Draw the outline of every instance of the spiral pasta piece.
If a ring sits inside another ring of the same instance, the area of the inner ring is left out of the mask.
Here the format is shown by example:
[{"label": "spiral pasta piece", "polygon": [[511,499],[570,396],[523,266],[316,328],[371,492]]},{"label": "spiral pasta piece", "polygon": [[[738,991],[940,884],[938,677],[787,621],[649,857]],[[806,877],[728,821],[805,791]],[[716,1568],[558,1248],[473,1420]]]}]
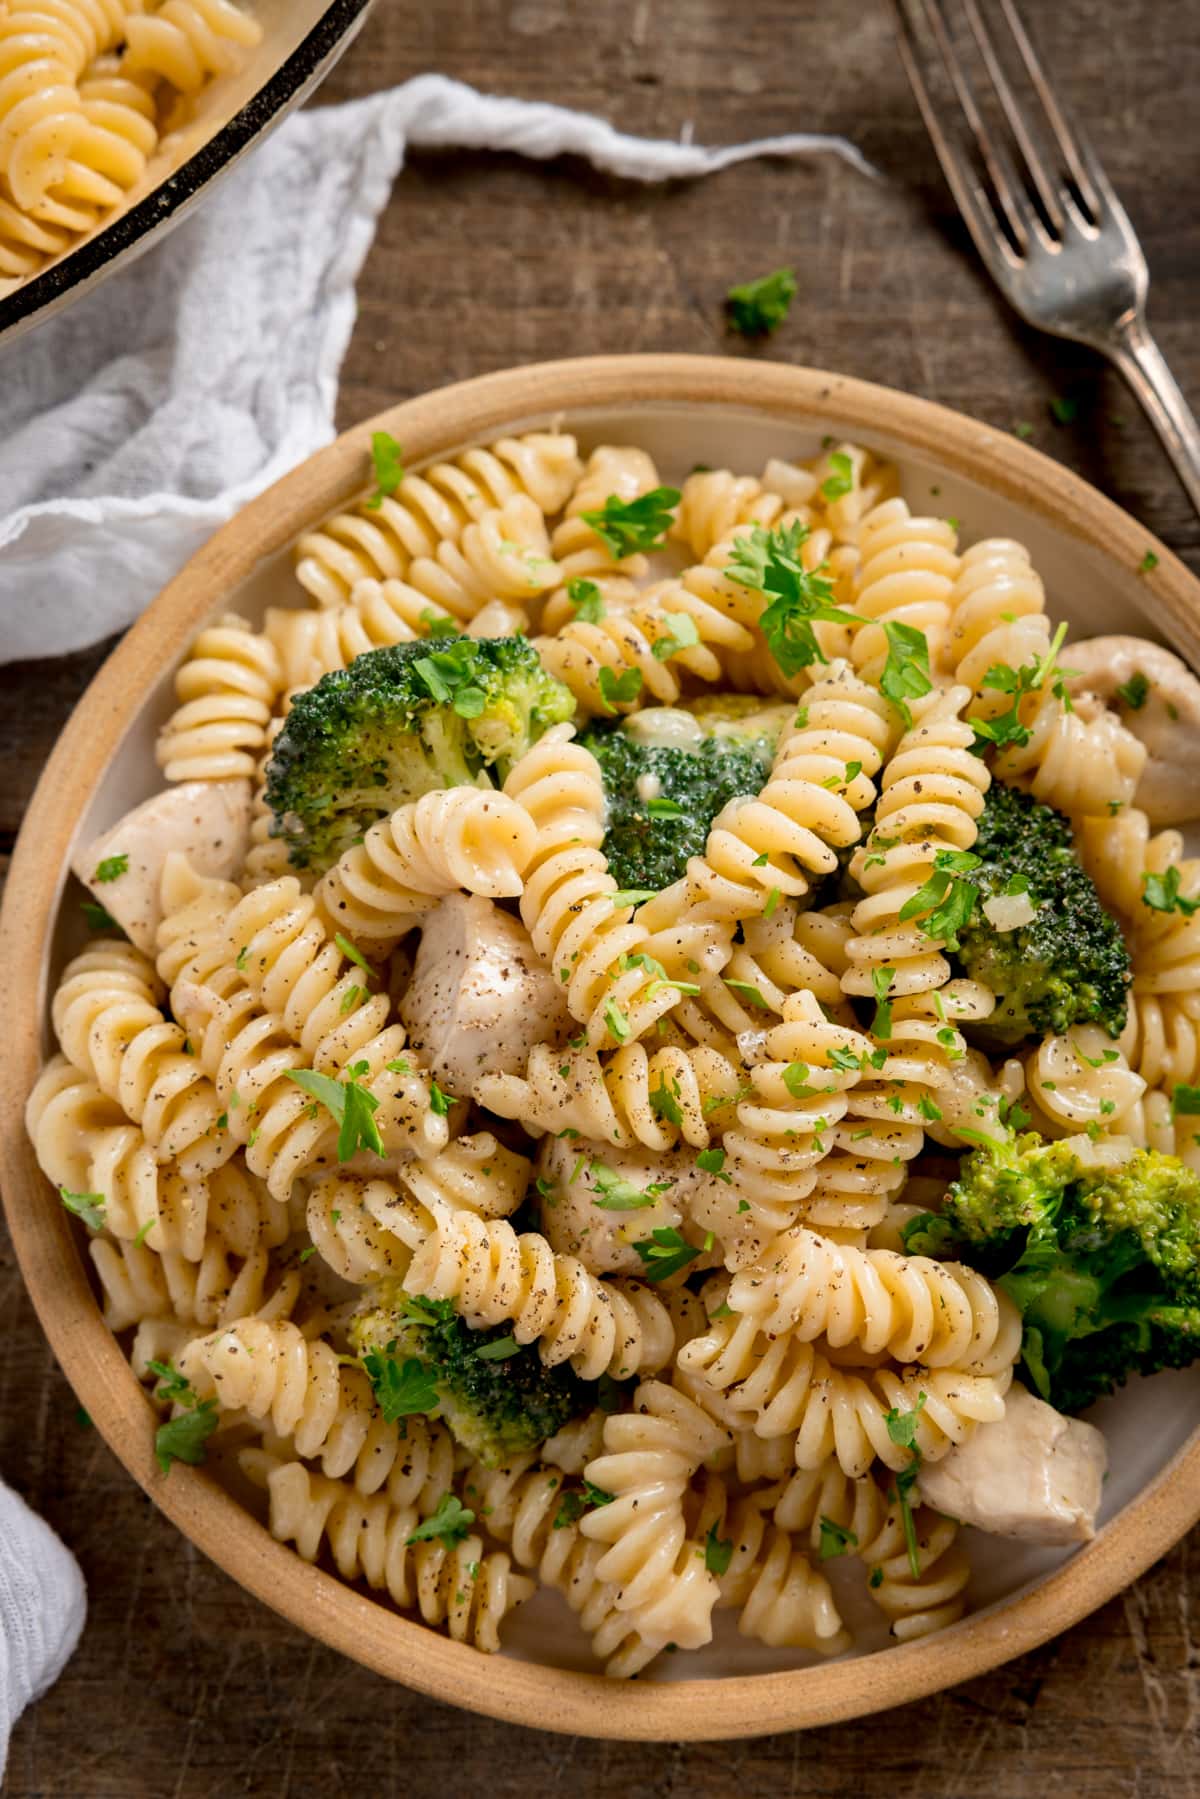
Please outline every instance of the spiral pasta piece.
[{"label": "spiral pasta piece", "polygon": [[1200,1085],[1200,993],[1186,992],[1178,994],[1130,994],[1128,1023],[1117,1045],[1130,1066],[1150,1087],[1172,1089],[1178,1084]]},{"label": "spiral pasta piece", "polygon": [[719,1595],[716,1581],[706,1567],[702,1543],[688,1539],[683,1498],[695,1469],[728,1446],[730,1434],[684,1394],[660,1381],[643,1381],[634,1395],[633,1411],[612,1415],[605,1424],[603,1454],[587,1466],[584,1478],[613,1496],[611,1501],[585,1515],[579,1525],[584,1537],[609,1546],[595,1568],[598,1578],[615,1583],[614,1608],[627,1614],[640,1637],[660,1645],[672,1640],[681,1648],[698,1648],[712,1639],[711,1613]]},{"label": "spiral pasta piece", "polygon": [[888,655],[885,627],[896,624],[922,632],[927,642],[931,667],[941,663],[951,624],[953,583],[959,571],[956,530],[945,520],[912,516],[906,502],[896,496],[871,509],[862,520],[857,539],[861,560],[852,610],[866,621],[855,633],[851,653],[855,666],[866,679],[878,682]]},{"label": "spiral pasta piece", "polygon": [[488,1469],[477,1463],[470,1466],[461,1481],[464,1498],[480,1517],[486,1517],[489,1536],[509,1547],[518,1566],[535,1571],[539,1583],[561,1592],[593,1641],[593,1648],[611,1676],[629,1678],[643,1670],[653,1660],[663,1645],[643,1639],[614,1602],[614,1584],[599,1578],[595,1569],[605,1553],[604,1546],[584,1538],[577,1522],[568,1522],[562,1510],[566,1484],[563,1470],[555,1463],[540,1463],[531,1455],[502,1468]]},{"label": "spiral pasta piece", "polygon": [[875,975],[889,969],[885,992],[898,997],[932,991],[947,982],[951,973],[939,940],[926,934],[919,919],[903,920],[900,915],[934,870],[938,853],[970,850],[991,778],[981,760],[970,752],[974,734],[961,715],[970,697],[967,688],[952,687],[914,702],[914,723],[900,741],[883,774],[874,827],[850,866],[866,897],[856,905],[852,918],[857,935],[846,945],[850,965],[841,983],[845,992],[869,997],[876,993]]},{"label": "spiral pasta piece", "polygon": [[843,1653],[853,1642],[841,1619],[828,1580],[811,1563],[786,1530],[770,1522],[771,1490],[730,1499],[722,1477],[706,1472],[700,1492],[698,1517],[691,1527],[691,1537],[704,1542],[711,1534],[730,1545],[729,1565],[719,1579],[718,1605],[739,1609],[738,1632],[774,1647],[802,1647],[828,1656]]},{"label": "spiral pasta piece", "polygon": [[657,1294],[639,1280],[606,1279],[593,1275],[575,1258],[554,1252],[544,1237],[534,1232],[517,1233],[504,1219],[484,1220],[464,1211],[442,1217],[414,1256],[404,1280],[407,1291],[431,1298],[452,1300],[472,1329],[510,1322],[518,1344],[538,1342],[541,1358],[548,1367],[568,1360],[583,1379],[597,1379],[606,1372],[617,1378],[664,1367],[674,1353],[675,1337],[670,1314]]},{"label": "spiral pasta piece", "polygon": [[[488,1074],[477,1079],[472,1097],[499,1116],[514,1119],[531,1135],[568,1132],[607,1146],[628,1148],[638,1141],[655,1150],[670,1149],[680,1140],[703,1149],[713,1140],[712,1114],[722,1102],[732,1102],[739,1086],[739,1068],[716,1052],[668,1045],[649,1053],[641,1043],[631,1044],[604,1058],[588,1048],[555,1049],[547,1044],[534,1045],[523,1075]],[[651,1102],[651,1094],[662,1089],[670,1095],[682,1117],[676,1126]]]},{"label": "spiral pasta piece", "polygon": [[619,892],[600,847],[604,833],[605,803],[600,767],[589,751],[570,741],[573,733],[569,724],[552,727],[513,767],[503,791],[527,810],[537,830],[520,904],[521,916],[539,955],[562,981],[571,1015],[584,1025],[588,1046],[636,1041],[679,1001],[680,989],[646,969],[643,957],[654,949],[630,905],[615,903]]},{"label": "spiral pasta piece", "polygon": [[957,1537],[958,1525],[922,1506],[912,1513],[919,1574],[914,1576],[905,1535],[903,1515],[894,1495],[889,1498],[873,1476],[850,1477],[833,1458],[816,1469],[797,1469],[775,1504],[774,1521],[788,1532],[807,1533],[813,1549],[821,1550],[823,1520],[847,1534],[847,1549],[870,1569],[869,1596],[892,1624],[892,1633],[900,1642],[911,1641],[950,1625],[963,1615],[969,1564]]},{"label": "spiral pasta piece", "polygon": [[427,793],[369,828],[362,843],[347,850],[319,881],[315,897],[326,916],[363,946],[376,950],[390,947],[444,894],[460,890],[494,899],[519,896],[538,833],[528,810],[503,793],[466,786]]},{"label": "spiral pasta piece", "polygon": [[95,71],[79,83],[82,122],[75,131],[71,153],[60,180],[53,187],[49,197],[56,203],[106,210],[119,205],[127,192],[141,181],[158,142],[155,105],[152,96],[136,82],[115,72],[106,74]]},{"label": "spiral pasta piece", "polygon": [[441,543],[457,544],[468,525],[519,496],[528,496],[545,516],[554,513],[565,503],[580,470],[574,437],[559,433],[532,433],[468,450],[452,461],[407,473],[395,492],[337,515],[299,539],[296,548],[296,578],[321,607],[341,606],[360,581],[404,581],[415,560],[433,558]]},{"label": "spiral pasta piece", "polygon": [[1100,816],[1081,817],[1073,820],[1077,856],[1093,881],[1104,907],[1119,917],[1127,937],[1136,938],[1139,924],[1149,921],[1143,899],[1145,874],[1162,875],[1183,859],[1183,839],[1178,831],[1168,829],[1152,835],[1148,817],[1141,809],[1131,805]]},{"label": "spiral pasta piece", "polygon": [[763,1033],[761,1057],[747,1068],[744,1087],[739,1087],[733,1120],[722,1129],[724,1160],[720,1173],[693,1197],[690,1208],[693,1222],[719,1239],[729,1268],[751,1264],[770,1239],[795,1221],[817,1178],[816,1171],[831,1147],[828,1134],[847,1110],[848,1098],[869,1053],[869,1041],[858,1032],[827,1021],[813,995],[801,992],[785,1000],[783,1021]]},{"label": "spiral pasta piece", "polygon": [[228,615],[200,634],[174,679],[179,706],[161,732],[154,752],[167,781],[214,780],[255,776],[273,709],[282,687],[283,674],[273,645],[234,615]]},{"label": "spiral pasta piece", "polygon": [[1075,1025],[1062,1035],[1048,1037],[1027,1056],[1025,1064],[1026,1100],[1034,1127],[1047,1137],[1073,1136],[1085,1132],[1127,1132],[1126,1116],[1141,1100],[1147,1084],[1143,1076],[1129,1067],[1124,1055],[1100,1025]]},{"label": "spiral pasta piece", "polygon": [[[681,498],[668,536],[682,543],[695,559],[703,559],[715,546],[734,534],[738,527],[758,525],[770,529],[785,509],[784,498],[761,481],[749,476],[737,476],[727,469],[696,470],[682,483]],[[809,477],[813,494],[817,486],[815,478]]]},{"label": "spiral pasta piece", "polygon": [[94,1239],[88,1249],[102,1289],[105,1323],[116,1333],[148,1320],[175,1319],[188,1328],[188,1340],[196,1334],[249,1316],[271,1321],[289,1318],[299,1298],[301,1279],[298,1269],[275,1270],[265,1247],[236,1259],[219,1236],[212,1236],[196,1261],[171,1252],[161,1255],[138,1242]]},{"label": "spiral pasta piece", "polygon": [[398,1608],[417,1611],[425,1624],[444,1627],[453,1641],[467,1642],[487,1654],[500,1648],[499,1630],[507,1613],[533,1593],[534,1582],[512,1571],[509,1556],[501,1551],[485,1552],[481,1537],[471,1533],[449,1547],[439,1538],[410,1541],[424,1516],[416,1507],[393,1504],[384,1493],[364,1497],[349,1484],[318,1475],[298,1461],[276,1462],[260,1453],[257,1463],[243,1456],[243,1466],[264,1476],[270,1499],[270,1530],[278,1541],[293,1543],[304,1561],[314,1562],[325,1545],[343,1579],[362,1579],[373,1589],[387,1592]]},{"label": "spiral pasta piece", "polygon": [[807,1343],[821,1336],[834,1351],[852,1343],[871,1355],[886,1354],[899,1362],[958,1368],[970,1373],[994,1373],[1013,1365],[1021,1349],[1021,1321],[1013,1301],[975,1270],[958,1263],[837,1244],[803,1226],[795,1226],[778,1239],[758,1262],[734,1277],[728,1302],[736,1313],[756,1318],[761,1329],[774,1337],[786,1332]]},{"label": "spiral pasta piece", "polygon": [[649,901],[639,912],[639,921],[653,931],[664,929],[673,918],[712,917],[732,926],[777,905],[781,897],[800,897],[809,891],[809,875],[827,876],[838,868],[836,851],[856,843],[862,833],[857,814],[876,798],[872,777],[880,769],[890,735],[886,702],[842,664],[833,665],[825,679],[814,684],[795,723],[781,737],[767,783],[757,796],[732,799],[712,822],[703,856],[690,859],[685,878]]},{"label": "spiral pasta piece", "polygon": [[237,1147],[221,1124],[223,1108],[211,1080],[188,1045],[183,1029],[165,1017],[158,1003],[162,990],[151,962],[130,944],[104,939],[68,963],[52,1003],[52,1020],[63,1050],[74,1066],[93,1078],[103,1093],[118,1103],[129,1119],[139,1126],[158,1161],[177,1161],[181,1175],[190,1176],[217,1169]]},{"label": "spiral pasta piece", "polygon": [[638,553],[617,559],[581,514],[602,509],[610,497],[628,503],[660,486],[659,474],[651,457],[642,449],[631,446],[601,445],[591,453],[565,504],[565,516],[555,528],[551,541],[551,552],[559,566],[563,583],[580,578],[609,578],[615,574],[637,577],[646,573],[646,558]]},{"label": "spiral pasta piece", "polygon": [[154,14],[131,14],[125,23],[126,51],[124,66],[131,72],[143,71],[163,78],[182,93],[195,93],[213,76],[224,74],[236,67],[238,50],[255,47],[262,39],[262,27],[228,0],[165,0]]},{"label": "spiral pasta piece", "polygon": [[59,21],[47,20],[32,3],[0,17],[0,173],[17,208],[27,212],[38,208],[48,190],[64,176],[73,144],[84,123],[76,81],[82,62],[78,37]]},{"label": "spiral pasta piece", "polygon": [[1043,586],[1023,545],[1008,539],[986,539],[964,554],[951,598],[953,625],[946,655],[957,682],[971,689],[970,716],[989,719],[1011,708],[1012,694],[990,684],[990,672],[996,665],[1041,671],[1041,677],[1020,701],[1018,717],[1027,741],[1007,743],[995,756],[996,777],[1025,784],[1038,800],[1071,814],[1101,815],[1131,805],[1145,760],[1145,748],[1112,713],[1101,707],[1089,718],[1082,700],[1073,709],[1047,678],[1051,644]]},{"label": "spiral pasta piece", "polygon": [[790,1335],[771,1340],[759,1330],[756,1318],[735,1316],[710,1321],[708,1332],[682,1347],[677,1364],[723,1394],[730,1409],[764,1438],[795,1431],[795,1459],[798,1467],[816,1468],[832,1453],[848,1475],[862,1475],[876,1457],[895,1470],[908,1464],[909,1452],[892,1441],[887,1424],[888,1410],[920,1412],[915,1426],[917,1446],[927,1460],[939,1460],[955,1443],[965,1441],[977,1424],[1001,1418],[1013,1370],[983,1375],[948,1369],[907,1368],[899,1374],[883,1367],[862,1375],[835,1365],[811,1344]]}]

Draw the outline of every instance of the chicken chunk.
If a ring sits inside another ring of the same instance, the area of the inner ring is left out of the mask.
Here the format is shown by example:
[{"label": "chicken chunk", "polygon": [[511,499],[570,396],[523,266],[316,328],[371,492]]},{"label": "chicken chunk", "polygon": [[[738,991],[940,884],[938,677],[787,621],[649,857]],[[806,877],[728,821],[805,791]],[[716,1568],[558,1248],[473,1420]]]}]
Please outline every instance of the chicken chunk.
[{"label": "chicken chunk", "polygon": [[540,961],[521,922],[483,897],[452,893],[427,916],[409,987],[397,1007],[412,1044],[442,1088],[459,1095],[468,1094],[482,1071],[512,1073],[522,1071],[534,1043],[562,1044],[574,1029],[559,985]]},{"label": "chicken chunk", "polygon": [[181,852],[197,874],[228,880],[242,867],[248,846],[251,806],[251,783],[246,779],[178,783],[153,796],[77,851],[72,860],[72,870],[140,950],[153,955],[156,929],[162,918],[160,892],[162,869],[171,852]]},{"label": "chicken chunk", "polygon": [[922,1499],[936,1510],[991,1533],[1049,1545],[1084,1542],[1093,1538],[1107,1459],[1105,1438],[1093,1424],[1064,1416],[1016,1383],[1009,1391],[1003,1420],[983,1426],[938,1463],[921,1467],[918,1483]]},{"label": "chicken chunk", "polygon": [[1133,802],[1147,814],[1153,827],[1181,824],[1200,816],[1200,785],[1194,776],[1200,749],[1200,681],[1177,655],[1162,646],[1137,636],[1111,635],[1070,644],[1068,657],[1073,673],[1068,685],[1084,706],[1089,695],[1118,711],[1125,728],[1143,744],[1147,754]]},{"label": "chicken chunk", "polygon": [[[535,1166],[539,1184],[542,1231],[556,1251],[580,1258],[591,1272],[642,1275],[645,1266],[633,1243],[650,1239],[654,1230],[679,1227],[687,1213],[689,1196],[710,1179],[697,1170],[693,1149],[655,1154],[639,1147],[624,1150],[584,1139],[547,1137],[541,1141]],[[689,1271],[705,1268],[721,1258],[715,1255],[690,1263]],[[622,1198],[631,1199],[633,1204],[621,1206]],[[699,1242],[700,1232],[689,1233]]]}]

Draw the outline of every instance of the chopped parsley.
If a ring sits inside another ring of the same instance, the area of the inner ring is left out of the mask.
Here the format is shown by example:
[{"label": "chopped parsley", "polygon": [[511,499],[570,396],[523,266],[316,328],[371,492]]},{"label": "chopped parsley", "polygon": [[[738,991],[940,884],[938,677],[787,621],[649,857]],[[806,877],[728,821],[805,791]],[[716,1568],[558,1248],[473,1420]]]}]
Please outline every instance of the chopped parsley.
[{"label": "chopped parsley", "polygon": [[405,1540],[406,1546],[425,1540],[439,1539],[446,1549],[453,1549],[456,1544],[466,1538],[476,1515],[472,1509],[464,1507],[453,1493],[447,1492],[442,1496],[434,1513],[417,1526]]},{"label": "chopped parsley", "polygon": [[668,627],[667,633],[655,639],[652,645],[652,653],[655,659],[664,661],[685,650],[697,646],[700,642],[700,635],[694,619],[689,614],[664,612],[661,616],[662,622]]},{"label": "chopped parsley", "polygon": [[328,1110],[340,1127],[337,1148],[338,1161],[346,1162],[361,1148],[383,1156],[383,1143],[373,1116],[379,1101],[359,1082],[369,1069],[369,1064],[362,1060],[348,1066],[344,1082],[311,1070],[301,1069],[286,1070],[286,1076]]},{"label": "chopped parsley", "polygon": [[642,687],[643,679],[641,672],[635,667],[628,668],[618,676],[611,667],[602,664],[598,677],[598,685],[601,702],[606,713],[614,714],[620,704],[630,704],[637,699]]},{"label": "chopped parsley", "polygon": [[372,434],[371,453],[376,486],[373,495],[364,503],[367,510],[377,510],[381,508],[383,499],[396,491],[403,481],[405,472],[401,445],[387,431],[377,431]]},{"label": "chopped parsley", "polygon": [[923,1391],[918,1394],[916,1405],[910,1410],[902,1412],[892,1409],[885,1413],[885,1422],[890,1440],[898,1447],[907,1449],[911,1457],[909,1466],[896,1475],[895,1494],[900,1510],[910,1569],[914,1580],[919,1580],[922,1573],[917,1536],[910,1495],[918,1477],[922,1458],[916,1439],[918,1418],[928,1396]]},{"label": "chopped parsley", "polygon": [[645,1190],[638,1188],[605,1164],[593,1160],[588,1170],[601,1197],[593,1198],[592,1204],[600,1209],[616,1211],[636,1210],[655,1206],[660,1196],[673,1184],[670,1180],[652,1181]]},{"label": "chopped parsley", "polygon": [[506,1360],[519,1353],[521,1347],[513,1334],[509,1334],[492,1340],[480,1346],[475,1352],[479,1359],[486,1361],[499,1361]]},{"label": "chopped parsley", "polygon": [[606,610],[600,588],[595,582],[582,578],[575,578],[568,582],[566,590],[568,598],[573,608],[576,619],[589,623],[599,623],[605,615]]},{"label": "chopped parsley", "polygon": [[148,1365],[150,1371],[161,1377],[163,1384],[156,1389],[156,1396],[185,1408],[179,1415],[159,1426],[155,1436],[155,1455],[163,1474],[169,1473],[173,1461],[180,1461],[193,1466],[205,1462],[205,1444],[218,1425],[218,1412],[215,1398],[200,1402],[188,1382],[169,1364],[151,1361]]},{"label": "chopped parsley", "polygon": [[840,1557],[857,1547],[859,1539],[854,1531],[840,1525],[823,1513],[819,1519],[819,1559],[823,1561]]},{"label": "chopped parsley", "polygon": [[372,969],[361,951],[346,938],[342,933],[338,932],[334,937],[334,942],[342,954],[362,969],[369,979],[372,975]]},{"label": "chopped parsley", "polygon": [[729,580],[769,597],[758,622],[771,652],[783,673],[793,675],[815,662],[827,662],[813,628],[816,621],[856,624],[862,622],[858,617],[835,606],[833,584],[818,572],[805,571],[799,553],[810,531],[798,522],[770,531],[761,526],[734,537],[726,573]]},{"label": "chopped parsley", "polygon": [[899,621],[886,621],[883,628],[889,652],[879,682],[881,691],[896,707],[908,728],[913,724],[908,701],[929,694],[933,686],[929,670],[929,647],[924,633]]},{"label": "chopped parsley", "polygon": [[797,291],[797,281],[793,268],[784,267],[755,280],[731,287],[726,294],[726,307],[732,327],[743,336],[751,338],[769,335],[784,321]]},{"label": "chopped parsley", "polygon": [[1145,553],[1138,567],[1138,573],[1149,573],[1158,567],[1159,559],[1156,553],[1148,549]]},{"label": "chopped parsley", "polygon": [[660,546],[673,519],[673,508],[677,506],[681,497],[679,490],[661,485],[631,501],[622,501],[618,495],[609,495],[601,509],[583,512],[580,516],[604,543],[614,558],[620,559],[635,552],[651,550]]},{"label": "chopped parsley", "polygon": [[729,1183],[732,1177],[723,1170],[727,1154],[723,1148],[715,1147],[698,1152],[695,1165],[703,1172]]},{"label": "chopped parsley", "polygon": [[106,884],[119,878],[127,872],[129,864],[128,853],[119,853],[100,861],[93,875],[93,880],[99,884]]},{"label": "chopped parsley", "polygon": [[120,930],[117,922],[103,906],[92,900],[83,900],[80,906],[89,929],[96,931]]},{"label": "chopped parsley", "polygon": [[704,1252],[686,1241],[676,1227],[662,1227],[653,1231],[650,1238],[635,1241],[633,1246],[642,1261],[644,1278],[651,1283],[661,1281],[680,1271]]},{"label": "chopped parsley", "polygon": [[1116,691],[1119,698],[1132,710],[1139,710],[1143,708],[1151,690],[1150,683],[1142,671],[1135,671],[1128,681],[1117,686]]},{"label": "chopped parsley", "polygon": [[1146,872],[1142,878],[1142,903],[1150,909],[1168,913],[1176,911],[1185,917],[1191,917],[1200,907],[1200,899],[1189,899],[1180,892],[1181,877],[1179,867],[1173,865],[1162,875]]},{"label": "chopped parsley", "polygon": [[714,1522],[706,1536],[704,1554],[706,1570],[719,1579],[727,1572],[732,1558],[734,1545],[732,1539],[723,1539],[718,1536],[718,1525]]},{"label": "chopped parsley", "polygon": [[65,1187],[60,1189],[60,1195],[63,1206],[83,1221],[91,1231],[98,1232],[105,1227],[105,1204],[104,1195],[97,1193],[79,1193],[69,1192]]},{"label": "chopped parsley", "polygon": [[382,1416],[389,1423],[406,1416],[420,1414],[429,1415],[437,1410],[439,1402],[434,1372],[415,1357],[407,1358],[401,1363],[393,1353],[398,1339],[393,1338],[383,1351],[370,1351],[362,1356],[362,1366],[371,1384]]},{"label": "chopped parsley", "polygon": [[957,877],[979,865],[980,858],[971,852],[940,850],[935,855],[934,868],[928,880],[900,907],[899,918],[902,923],[919,917],[919,928],[925,936],[945,943],[951,950],[958,947],[958,934],[969,922],[979,896],[979,889],[974,883]]},{"label": "chopped parsley", "polygon": [[852,491],[854,487],[854,471],[852,459],[848,453],[835,451],[831,453],[829,460],[832,472],[821,484],[821,493],[827,501],[835,501]]}]

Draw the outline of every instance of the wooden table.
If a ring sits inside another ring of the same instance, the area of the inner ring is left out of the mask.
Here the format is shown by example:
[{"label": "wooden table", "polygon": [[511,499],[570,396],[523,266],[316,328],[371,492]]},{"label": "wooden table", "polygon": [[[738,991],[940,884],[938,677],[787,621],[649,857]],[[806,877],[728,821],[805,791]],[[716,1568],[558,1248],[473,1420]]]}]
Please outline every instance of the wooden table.
[{"label": "wooden table", "polygon": [[[949,200],[903,79],[882,5],[716,0],[440,0],[423,7],[381,0],[372,21],[321,97],[346,100],[433,67],[483,86],[597,110],[631,131],[723,142],[805,127],[853,136],[886,177],[873,184],[833,159],[749,164],[697,185],[647,189],[596,176],[569,162],[543,166],[478,154],[420,155],[401,177],[360,283],[360,317],[343,376],[338,418],[346,424],[429,386],[520,362],[587,351],[673,349],[756,355],[724,333],[719,303],[729,284],[793,262],[800,295],[769,353],[891,383],[1007,427],[1028,420],[1035,443],[1103,487],[1200,570],[1200,527],[1132,400],[1095,357],[1023,330],[987,283]],[[586,1795],[945,1795],[1182,1795],[1199,1791],[1200,1621],[1189,1583],[1200,1549],[1196,1533],[1127,1593],[1059,1640],[984,1679],[881,1718],[741,1744],[660,1747],[571,1741],[470,1717],[396,1689],[311,1641],[242,1593],[175,1533],[97,1439],[75,1423],[75,1401],[42,1340],[6,1242],[0,1248],[0,1468],[76,1549],[88,1579],[92,1612],[80,1649],[56,1688],[16,1728],[8,1771],[11,1799],[372,1793],[527,1799],[566,1786]],[[1200,73],[1200,13],[1193,0],[1061,0],[1035,8],[1044,49],[1062,89],[1084,116],[1141,235],[1154,275],[1152,319],[1182,385],[1199,401],[1200,143],[1193,110]],[[7,849],[53,739],[105,650],[0,672],[0,848]],[[1060,395],[1080,403],[1073,426],[1054,424],[1048,403]]]}]

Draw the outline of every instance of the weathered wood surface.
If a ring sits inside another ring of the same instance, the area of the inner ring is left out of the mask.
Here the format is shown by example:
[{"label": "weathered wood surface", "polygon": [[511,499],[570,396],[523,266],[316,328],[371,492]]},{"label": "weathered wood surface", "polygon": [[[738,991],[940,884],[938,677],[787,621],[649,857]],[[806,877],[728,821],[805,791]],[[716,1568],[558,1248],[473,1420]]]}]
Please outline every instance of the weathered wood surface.
[{"label": "weathered wood surface", "polygon": [[[883,6],[666,0],[440,0],[430,7],[385,0],[321,98],[348,99],[434,67],[481,86],[598,110],[629,130],[721,142],[800,127],[853,136],[888,178],[874,185],[833,160],[741,166],[703,184],[649,190],[598,177],[578,166],[453,153],[416,157],[400,179],[360,283],[360,317],[344,372],[338,416],[344,424],[425,387],[518,362],[585,351],[666,349],[750,353],[724,335],[719,306],[725,287],[790,260],[800,273],[800,297],[771,354],[839,368],[925,395],[1005,426],[1028,419],[1039,445],[1101,485],[1200,570],[1200,528],[1133,402],[1095,357],[1025,331],[1010,317],[973,258],[904,85]],[[6,1789],[16,1799],[196,1799],[336,1793],[528,1795],[558,1790],[630,1796],[761,1794],[1024,1798],[1031,1793],[1175,1799],[1200,1790],[1200,1617],[1190,1584],[1200,1551],[1198,1532],[1124,1595],[1057,1642],[988,1677],[879,1719],[737,1745],[646,1746],[570,1741],[468,1717],[389,1686],[280,1622],[189,1549],[94,1437],[74,1423],[74,1400],[43,1342],[6,1243],[0,1244],[0,1468],[75,1547],[89,1580],[91,1614],[81,1648],[56,1689],[17,1726]],[[1190,0],[1062,0],[1032,10],[1057,81],[1086,120],[1140,232],[1153,269],[1152,320],[1183,386],[1200,399],[1200,145],[1193,110],[1200,73],[1200,14]],[[101,658],[101,652],[0,671],[0,852],[7,849],[55,734]],[[1047,402],[1066,393],[1081,401],[1075,425],[1055,426]]]}]

